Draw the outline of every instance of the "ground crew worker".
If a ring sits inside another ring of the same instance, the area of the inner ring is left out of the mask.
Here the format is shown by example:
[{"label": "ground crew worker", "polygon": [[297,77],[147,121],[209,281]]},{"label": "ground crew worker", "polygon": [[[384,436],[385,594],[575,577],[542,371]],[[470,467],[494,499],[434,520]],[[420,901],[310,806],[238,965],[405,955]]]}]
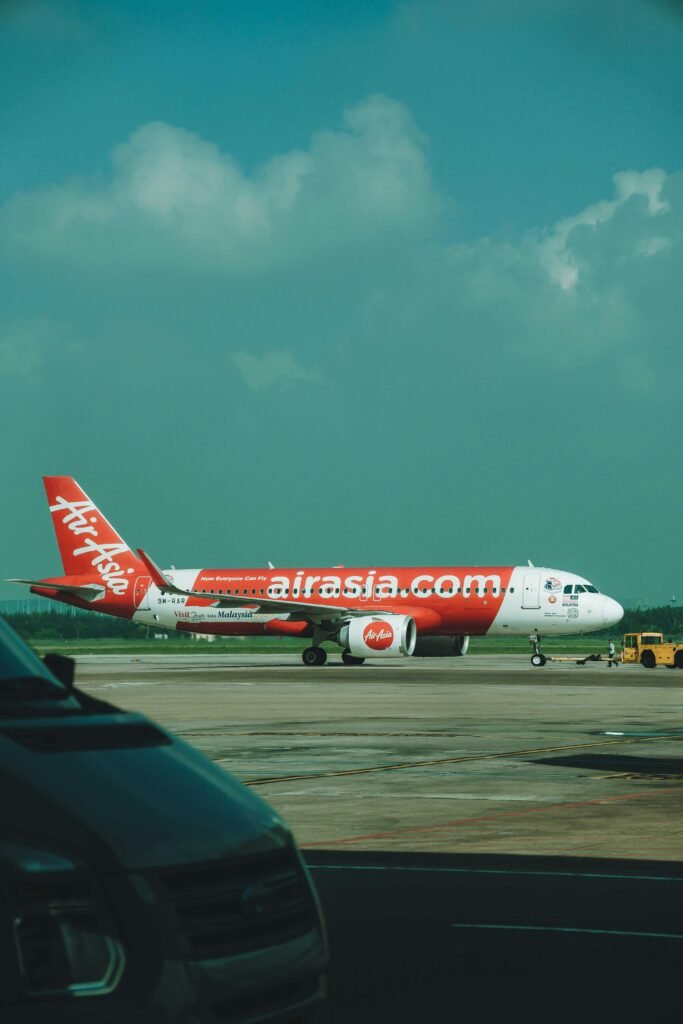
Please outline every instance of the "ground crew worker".
[{"label": "ground crew worker", "polygon": [[540,654],[540,637],[537,631],[535,631],[529,635],[529,641],[532,646],[534,654]]},{"label": "ground crew worker", "polygon": [[616,655],[616,651],[615,644],[611,638],[608,645],[608,667],[611,667],[613,663],[617,667],[619,666],[619,662]]}]

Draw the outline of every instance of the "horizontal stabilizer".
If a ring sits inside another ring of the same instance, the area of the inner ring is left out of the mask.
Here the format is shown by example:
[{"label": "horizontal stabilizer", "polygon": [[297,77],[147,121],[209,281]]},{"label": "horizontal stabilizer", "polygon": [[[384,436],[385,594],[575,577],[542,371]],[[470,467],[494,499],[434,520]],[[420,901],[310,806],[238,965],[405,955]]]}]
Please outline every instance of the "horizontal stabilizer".
[{"label": "horizontal stabilizer", "polygon": [[48,580],[8,579],[4,582],[22,584],[45,589],[53,590],[72,595],[86,601],[95,601],[103,597],[105,593],[105,587],[99,584],[83,585],[74,585],[62,584]]}]

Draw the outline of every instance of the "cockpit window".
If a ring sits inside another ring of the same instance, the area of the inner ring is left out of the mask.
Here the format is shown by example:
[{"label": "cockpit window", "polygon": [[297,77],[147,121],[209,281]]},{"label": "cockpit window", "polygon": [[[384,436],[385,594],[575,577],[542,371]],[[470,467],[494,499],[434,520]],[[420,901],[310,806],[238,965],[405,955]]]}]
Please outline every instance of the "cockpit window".
[{"label": "cockpit window", "polygon": [[571,594],[573,591],[573,585],[569,584],[564,587],[564,594]]},{"label": "cockpit window", "polygon": [[599,593],[598,589],[592,585],[588,584],[585,585],[585,590],[590,593]]},{"label": "cockpit window", "polygon": [[574,592],[577,593],[584,593],[586,588],[582,585],[579,584],[574,586]]}]

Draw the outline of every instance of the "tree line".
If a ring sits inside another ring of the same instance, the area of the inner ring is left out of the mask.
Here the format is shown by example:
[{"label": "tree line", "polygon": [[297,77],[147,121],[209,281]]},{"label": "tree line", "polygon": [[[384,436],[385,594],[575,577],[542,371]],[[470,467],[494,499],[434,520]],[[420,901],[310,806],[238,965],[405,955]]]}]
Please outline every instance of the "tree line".
[{"label": "tree line", "polygon": [[5,615],[5,620],[19,635],[28,640],[119,638],[126,639],[144,639],[148,632],[147,627],[130,620],[89,612],[69,614],[49,610],[42,613],[17,613]]}]

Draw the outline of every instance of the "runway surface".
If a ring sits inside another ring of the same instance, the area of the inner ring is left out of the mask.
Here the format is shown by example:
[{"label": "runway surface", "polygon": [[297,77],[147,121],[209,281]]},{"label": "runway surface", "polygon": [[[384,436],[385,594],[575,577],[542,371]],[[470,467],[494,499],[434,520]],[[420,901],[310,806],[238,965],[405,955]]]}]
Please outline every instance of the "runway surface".
[{"label": "runway surface", "polygon": [[627,666],[549,664],[534,670],[525,657],[488,655],[448,660],[382,661],[356,669],[333,664],[309,670],[288,656],[161,656],[87,656],[78,661],[77,684],[94,695],[151,716],[187,740],[263,796],[292,826],[319,892],[331,944],[331,1017],[333,1022],[421,1021],[667,1020],[677,1011],[679,966],[683,950],[683,706],[683,672]]},{"label": "runway surface", "polygon": [[92,693],[128,709],[142,711],[167,726],[256,790],[286,818],[303,848],[584,856],[677,860],[683,848],[683,671],[625,666],[609,669],[602,663],[532,668],[527,657],[488,655],[457,659],[383,661],[358,668],[330,664],[320,669],[305,668],[291,656],[196,656],[92,656],[79,659],[76,682]]}]

